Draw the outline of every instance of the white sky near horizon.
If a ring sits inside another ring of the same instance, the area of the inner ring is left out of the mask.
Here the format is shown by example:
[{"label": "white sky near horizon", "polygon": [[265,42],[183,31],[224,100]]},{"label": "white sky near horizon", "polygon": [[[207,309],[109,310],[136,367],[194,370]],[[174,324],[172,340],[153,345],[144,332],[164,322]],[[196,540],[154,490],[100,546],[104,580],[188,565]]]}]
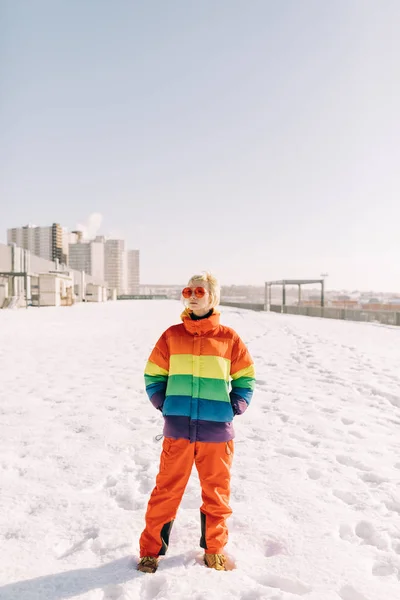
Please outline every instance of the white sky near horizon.
[{"label": "white sky near horizon", "polygon": [[327,287],[400,292],[400,116],[400,3],[396,0],[338,0],[334,2],[253,0],[153,1],[142,3],[124,0],[111,4],[105,0],[59,3],[49,1],[5,0],[0,7],[0,132],[0,241],[6,241],[6,228],[33,223],[46,226],[56,221],[71,229],[100,214],[100,233],[125,238],[130,248],[140,248],[142,283],[184,283],[192,273],[206,268],[215,272],[223,284],[263,284],[265,280],[288,278],[313,278],[329,272]]},{"label": "white sky near horizon", "polygon": [[248,346],[257,368],[257,385],[248,411],[233,421],[236,433],[227,552],[229,569],[227,574],[209,570],[202,564],[199,509],[201,502],[198,478],[194,469],[172,529],[169,550],[154,576],[135,571],[146,506],[158,471],[161,442],[154,439],[162,430],[162,416],[150,403],[144,391],[143,371],[149,352],[163,330],[180,319],[181,304],[177,301],[149,301],[143,300],[0,312],[0,440],[0,599],[8,600],[298,600],[398,600],[400,581],[400,350],[397,327],[255,312],[221,307],[221,322],[236,329]]}]

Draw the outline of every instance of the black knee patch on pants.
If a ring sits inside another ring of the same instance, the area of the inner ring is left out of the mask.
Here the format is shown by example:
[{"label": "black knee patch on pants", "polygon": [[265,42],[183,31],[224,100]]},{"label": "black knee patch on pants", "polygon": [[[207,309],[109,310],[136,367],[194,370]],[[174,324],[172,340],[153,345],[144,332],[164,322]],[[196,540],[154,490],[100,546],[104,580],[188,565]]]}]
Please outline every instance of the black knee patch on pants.
[{"label": "black knee patch on pants", "polygon": [[206,515],[200,511],[201,523],[201,530],[200,547],[206,550],[207,550],[206,535]]},{"label": "black knee patch on pants", "polygon": [[167,551],[169,543],[169,539],[174,520],[173,520],[168,523],[164,524],[162,528],[160,533],[162,545],[160,550],[159,555],[165,555]]}]

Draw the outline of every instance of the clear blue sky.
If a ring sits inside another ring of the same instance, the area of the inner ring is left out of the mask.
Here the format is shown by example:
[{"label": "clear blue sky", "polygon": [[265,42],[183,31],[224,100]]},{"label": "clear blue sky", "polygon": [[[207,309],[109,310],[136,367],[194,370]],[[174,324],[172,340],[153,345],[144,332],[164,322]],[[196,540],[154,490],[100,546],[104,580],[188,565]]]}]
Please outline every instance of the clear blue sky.
[{"label": "clear blue sky", "polygon": [[328,271],[327,288],[400,290],[400,0],[152,0],[3,0],[0,4],[0,162],[0,241],[6,241],[6,227],[59,222],[71,230],[97,212],[103,217],[99,232],[125,238],[129,247],[141,249],[142,283],[181,283],[197,270],[212,269],[223,283],[263,284],[266,279],[318,276]]}]

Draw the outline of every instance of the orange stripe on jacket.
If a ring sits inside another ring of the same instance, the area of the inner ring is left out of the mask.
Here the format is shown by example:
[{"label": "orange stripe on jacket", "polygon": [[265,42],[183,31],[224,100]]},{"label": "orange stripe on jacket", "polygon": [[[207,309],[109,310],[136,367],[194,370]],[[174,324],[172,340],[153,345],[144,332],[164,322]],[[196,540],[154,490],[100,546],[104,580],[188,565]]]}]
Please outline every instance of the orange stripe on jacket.
[{"label": "orange stripe on jacket", "polygon": [[[197,344],[199,338],[191,335],[186,332],[183,325],[176,327],[172,333],[169,329],[163,334],[165,338],[164,342],[169,346],[169,350],[171,354],[190,354],[199,355],[218,356],[230,359],[233,344],[232,333],[228,332],[227,328],[221,326],[218,334],[218,338],[201,336],[201,344]],[[182,333],[180,330],[182,327]]]}]

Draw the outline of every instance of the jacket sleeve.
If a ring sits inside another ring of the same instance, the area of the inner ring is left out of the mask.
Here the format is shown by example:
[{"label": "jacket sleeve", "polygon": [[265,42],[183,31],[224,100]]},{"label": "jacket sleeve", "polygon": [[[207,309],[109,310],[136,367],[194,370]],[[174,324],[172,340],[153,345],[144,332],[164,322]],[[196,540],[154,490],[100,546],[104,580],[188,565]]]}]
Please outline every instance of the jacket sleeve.
[{"label": "jacket sleeve", "polygon": [[169,370],[169,350],[166,338],[164,333],[159,339],[156,344],[150,355],[145,368],[144,376],[145,380],[146,392],[154,407],[161,411],[164,403]]},{"label": "jacket sleeve", "polygon": [[251,401],[255,384],[255,369],[253,361],[247,348],[243,341],[238,336],[233,345],[230,374],[232,379],[230,397],[232,407],[235,415],[239,415],[244,413]]}]

